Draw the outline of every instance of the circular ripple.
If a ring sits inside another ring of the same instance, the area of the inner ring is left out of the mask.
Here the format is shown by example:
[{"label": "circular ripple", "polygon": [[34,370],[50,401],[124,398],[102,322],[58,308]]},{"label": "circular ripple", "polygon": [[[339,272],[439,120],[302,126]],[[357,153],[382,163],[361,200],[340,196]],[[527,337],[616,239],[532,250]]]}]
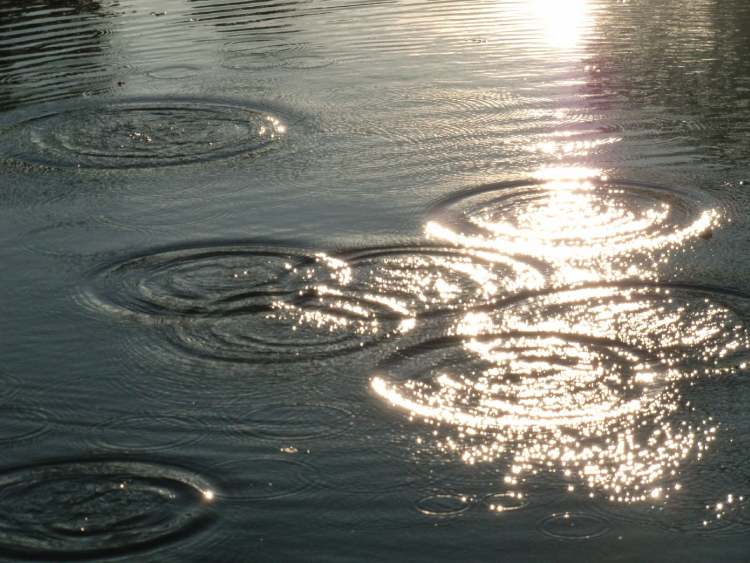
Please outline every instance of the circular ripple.
[{"label": "circular ripple", "polygon": [[311,466],[292,459],[283,459],[268,457],[260,457],[255,459],[239,460],[222,463],[215,466],[216,472],[220,474],[223,486],[219,496],[227,500],[246,501],[255,501],[273,499],[298,494],[311,486],[316,479],[316,472]]},{"label": "circular ripple", "polygon": [[195,65],[184,64],[180,65],[171,65],[152,70],[147,73],[150,76],[154,78],[168,80],[177,80],[192,77],[200,71],[200,67]]},{"label": "circular ripple", "polygon": [[539,332],[510,332],[468,337],[447,337],[430,341],[400,352],[392,359],[393,365],[384,364],[371,384],[375,392],[396,406],[431,420],[482,430],[568,427],[630,415],[642,409],[640,400],[649,388],[638,383],[638,367],[646,358],[618,343],[602,342],[568,334],[546,334]]},{"label": "circular ripple", "polygon": [[419,500],[416,504],[416,509],[423,514],[433,517],[450,517],[457,516],[467,511],[471,506],[471,499],[465,496],[454,495],[450,494],[440,494],[426,497]]},{"label": "circular ripple", "polygon": [[223,62],[224,67],[231,70],[250,71],[258,71],[270,69],[281,66],[282,62],[280,58],[273,52],[258,52],[238,51],[229,51]]},{"label": "circular ripple", "polygon": [[527,507],[528,503],[521,494],[513,493],[498,493],[487,496],[482,503],[488,511],[500,513],[518,510]]},{"label": "circular ripple", "polygon": [[650,252],[680,245],[714,228],[721,217],[712,200],[705,193],[630,181],[590,177],[580,179],[566,178],[562,172],[559,179],[545,180],[537,179],[489,184],[465,190],[439,201],[434,207],[427,231],[431,236],[467,247],[497,249],[516,254],[528,254],[554,262],[580,262],[602,257],[620,257],[631,252]]},{"label": "circular ripple", "polygon": [[321,404],[311,404],[298,403],[294,404],[274,404],[266,405],[249,413],[243,421],[242,429],[247,428],[250,434],[267,439],[289,439],[299,440],[338,434],[344,432],[351,427],[354,421],[352,413],[342,408]]},{"label": "circular ripple", "polygon": [[270,311],[275,298],[292,293],[292,288],[285,286],[283,280],[296,268],[312,262],[312,255],[301,249],[249,244],[226,245],[219,244],[212,246],[172,249],[137,256],[109,265],[92,273],[91,280],[83,295],[84,302],[98,309],[120,316],[134,316],[142,320],[187,317],[214,317]]},{"label": "circular ripple", "polygon": [[35,438],[45,433],[49,430],[49,422],[45,413],[41,410],[30,408],[11,406],[3,406],[0,410],[0,445],[7,447],[14,444]]},{"label": "circular ripple", "polygon": [[327,313],[322,315],[306,307],[286,308],[286,304],[282,303],[282,308],[277,311],[238,315],[222,319],[177,324],[173,333],[166,334],[177,348],[206,360],[236,363],[268,363],[297,362],[334,357],[357,352],[400,334],[399,324],[389,319],[354,319],[334,317]]},{"label": "circular ripple", "polygon": [[331,312],[335,313],[343,301],[353,308],[355,304],[365,310],[377,306],[390,310],[392,314],[407,316],[441,313],[500,299],[518,291],[537,289],[544,286],[546,280],[533,262],[502,254],[484,251],[469,252],[454,248],[426,245],[399,245],[345,250],[330,254],[318,254],[314,265],[302,270],[300,276],[308,285],[318,307],[325,308],[328,301]]},{"label": "circular ripple", "polygon": [[212,521],[212,515],[208,505],[212,495],[212,487],[199,476],[179,468],[155,464],[125,461],[82,461],[24,467],[0,474],[0,544],[4,552],[18,555],[59,559],[76,558],[95,558],[110,555],[125,555],[137,550],[160,545],[199,531]]},{"label": "circular ripple", "polygon": [[194,443],[203,437],[204,428],[195,420],[174,416],[166,416],[159,414],[144,414],[114,418],[101,425],[98,430],[105,435],[95,443],[99,446],[106,449],[128,451],[156,451],[179,447]]},{"label": "circular ripple", "polygon": [[558,539],[569,540],[586,540],[595,538],[604,535],[610,531],[610,524],[605,520],[597,516],[583,513],[566,512],[552,515],[542,521],[539,526],[541,531],[545,534]]},{"label": "circular ripple", "polygon": [[151,99],[113,100],[109,102],[53,111],[16,123],[3,131],[1,149],[13,159],[48,166],[105,169],[158,167],[192,163],[257,153],[281,137],[286,129],[276,117],[260,110],[226,101],[155,98]]}]

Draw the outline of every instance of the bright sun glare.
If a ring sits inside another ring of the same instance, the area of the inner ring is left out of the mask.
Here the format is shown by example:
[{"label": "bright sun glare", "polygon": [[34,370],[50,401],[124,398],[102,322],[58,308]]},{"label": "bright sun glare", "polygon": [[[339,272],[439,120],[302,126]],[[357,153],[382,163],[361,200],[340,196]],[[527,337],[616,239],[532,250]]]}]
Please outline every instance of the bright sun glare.
[{"label": "bright sun glare", "polygon": [[578,45],[582,31],[587,27],[587,21],[590,16],[587,0],[532,0],[531,8],[534,19],[543,26],[544,36],[549,45],[562,49],[572,49]]}]

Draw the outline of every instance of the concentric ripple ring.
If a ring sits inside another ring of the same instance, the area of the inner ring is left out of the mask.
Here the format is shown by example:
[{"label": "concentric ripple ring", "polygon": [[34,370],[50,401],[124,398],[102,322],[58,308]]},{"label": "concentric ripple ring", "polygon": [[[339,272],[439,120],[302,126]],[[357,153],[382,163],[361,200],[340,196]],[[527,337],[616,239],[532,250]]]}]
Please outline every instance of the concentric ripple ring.
[{"label": "concentric ripple ring", "polygon": [[382,366],[372,381],[373,391],[396,406],[428,418],[474,428],[541,427],[572,426],[630,415],[658,407],[660,392],[665,386],[685,378],[729,369],[745,360],[750,349],[750,336],[732,306],[747,301],[731,292],[722,293],[698,286],[645,284],[613,284],[545,292],[511,301],[502,306],[468,311],[457,323],[452,334],[402,350]]},{"label": "concentric ripple ring", "polygon": [[212,244],[163,249],[126,258],[93,271],[90,275],[91,282],[83,289],[81,300],[88,306],[117,316],[134,317],[141,320],[188,318],[224,317],[234,314],[244,314],[271,310],[273,300],[281,296],[294,294],[294,288],[285,286],[284,280],[295,270],[313,262],[313,254],[298,248],[247,242],[222,242]]},{"label": "concentric ripple ring", "polygon": [[179,467],[134,461],[107,459],[63,462],[35,465],[13,469],[0,474],[0,548],[4,552],[27,557],[51,559],[88,558],[131,554],[136,551],[159,546],[193,534],[210,524],[215,516],[210,506],[214,496],[213,487],[201,477]]},{"label": "concentric ripple ring", "polygon": [[678,487],[675,467],[688,458],[699,453],[713,440],[714,422],[690,408],[685,392],[697,381],[728,376],[750,364],[750,332],[743,321],[750,306],[749,297],[733,290],[681,284],[612,283],[538,293],[508,300],[504,304],[470,311],[459,317],[450,333],[398,351],[380,366],[371,379],[372,394],[399,410],[442,430],[434,433],[438,448],[457,453],[467,462],[507,460],[512,466],[506,482],[512,485],[520,472],[556,467],[567,477],[576,476],[591,489],[620,502],[639,502],[662,495],[666,487]]},{"label": "concentric ripple ring", "polygon": [[470,248],[495,249],[514,254],[528,254],[553,262],[569,261],[578,262],[607,257],[620,258],[634,252],[650,252],[681,245],[688,240],[707,235],[720,221],[721,214],[716,203],[705,192],[633,181],[593,177],[579,179],[532,179],[488,184],[461,191],[440,200],[433,205],[426,228],[427,234],[432,238]]},{"label": "concentric ripple ring", "polygon": [[27,117],[1,129],[0,150],[14,160],[60,168],[123,169],[148,168],[188,164],[258,153],[282,137],[286,129],[279,118],[263,110],[229,100],[177,98],[131,98],[78,104],[66,109],[50,109],[43,113]]},{"label": "concentric ripple ring", "polygon": [[319,253],[314,267],[309,268],[304,275],[309,279],[313,291],[323,306],[326,300],[332,301],[340,299],[358,303],[365,309],[377,303],[399,316],[406,317],[438,315],[480,303],[499,300],[519,291],[543,288],[546,282],[541,266],[533,260],[495,252],[462,249],[449,246],[420,243],[345,249],[327,254]]}]

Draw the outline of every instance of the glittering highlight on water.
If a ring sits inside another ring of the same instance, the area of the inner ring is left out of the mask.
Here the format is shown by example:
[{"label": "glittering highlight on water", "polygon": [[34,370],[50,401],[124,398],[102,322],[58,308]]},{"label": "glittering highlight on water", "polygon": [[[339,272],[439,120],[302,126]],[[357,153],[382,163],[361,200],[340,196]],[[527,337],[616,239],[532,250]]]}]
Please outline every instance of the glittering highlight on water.
[{"label": "glittering highlight on water", "polygon": [[704,193],[622,180],[612,180],[598,170],[583,168],[540,169],[533,179],[484,185],[449,196],[436,205],[432,218],[424,227],[429,238],[471,249],[481,249],[530,256],[547,261],[557,269],[556,281],[563,283],[590,282],[620,279],[624,276],[642,279],[656,279],[655,264],[665,263],[670,256],[698,238],[705,237],[721,224],[722,213]]},{"label": "glittering highlight on water", "polygon": [[680,490],[679,467],[689,459],[701,459],[714,440],[718,425],[710,418],[697,413],[683,393],[697,378],[720,377],[745,364],[750,345],[750,336],[732,309],[731,298],[697,289],[644,286],[602,286],[555,292],[519,301],[497,311],[467,314],[456,323],[452,335],[435,339],[402,351],[385,363],[371,379],[371,391],[412,418],[435,426],[435,445],[447,455],[458,456],[468,464],[495,463],[506,468],[504,482],[511,487],[520,487],[533,474],[552,471],[562,476],[570,493],[576,490],[575,482],[583,482],[592,495],[601,493],[613,501],[628,502],[663,499]]}]

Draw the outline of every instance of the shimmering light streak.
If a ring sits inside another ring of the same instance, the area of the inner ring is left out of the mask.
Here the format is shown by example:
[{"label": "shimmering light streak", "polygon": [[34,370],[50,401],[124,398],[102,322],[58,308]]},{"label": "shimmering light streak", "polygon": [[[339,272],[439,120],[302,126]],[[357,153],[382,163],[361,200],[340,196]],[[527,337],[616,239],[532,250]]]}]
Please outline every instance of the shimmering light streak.
[{"label": "shimmering light streak", "polygon": [[532,143],[526,147],[531,152],[535,152],[553,156],[562,159],[566,157],[577,156],[585,156],[598,149],[604,146],[620,142],[623,138],[613,136],[593,139],[579,140],[570,138],[573,133],[565,134],[568,132],[559,132],[551,136],[554,138]]}]

